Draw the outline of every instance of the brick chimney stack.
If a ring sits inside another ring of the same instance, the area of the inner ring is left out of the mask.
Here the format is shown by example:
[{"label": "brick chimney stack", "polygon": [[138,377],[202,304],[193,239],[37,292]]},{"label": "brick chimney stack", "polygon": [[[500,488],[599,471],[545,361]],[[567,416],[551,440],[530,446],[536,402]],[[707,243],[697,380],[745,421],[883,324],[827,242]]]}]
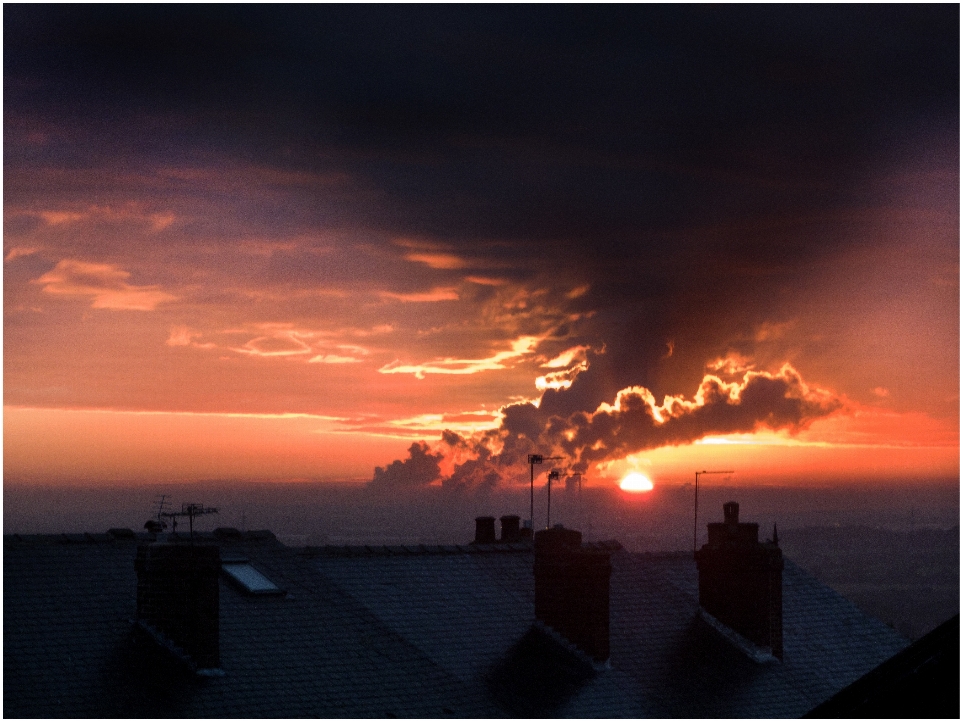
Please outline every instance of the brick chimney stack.
[{"label": "brick chimney stack", "polygon": [[758,539],[758,523],[739,523],[739,503],[729,502],[723,505],[724,522],[708,523],[708,541],[695,555],[699,573],[699,601],[703,610],[759,647],[769,648],[772,655],[783,660],[782,605],[782,578],[783,560],[782,553],[776,542],[761,543]]},{"label": "brick chimney stack", "polygon": [[557,632],[596,661],[605,662],[609,657],[609,595],[611,567],[609,552],[583,548],[581,533],[558,526],[536,532],[534,541],[535,555],[535,613],[537,619]]},{"label": "brick chimney stack", "polygon": [[137,575],[137,621],[152,635],[170,644],[187,657],[188,662],[198,670],[218,668],[220,663],[219,650],[219,587],[220,555],[218,546],[181,543],[149,543],[138,546],[135,564]]}]

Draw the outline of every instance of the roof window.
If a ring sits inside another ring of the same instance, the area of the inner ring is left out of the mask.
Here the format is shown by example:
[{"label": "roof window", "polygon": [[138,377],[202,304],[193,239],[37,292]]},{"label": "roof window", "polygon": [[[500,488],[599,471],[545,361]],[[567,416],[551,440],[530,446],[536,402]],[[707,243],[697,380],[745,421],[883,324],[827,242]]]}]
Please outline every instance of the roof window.
[{"label": "roof window", "polygon": [[223,571],[245,592],[249,594],[259,595],[282,594],[285,593],[265,576],[254,568],[246,561],[223,561],[222,566]]}]

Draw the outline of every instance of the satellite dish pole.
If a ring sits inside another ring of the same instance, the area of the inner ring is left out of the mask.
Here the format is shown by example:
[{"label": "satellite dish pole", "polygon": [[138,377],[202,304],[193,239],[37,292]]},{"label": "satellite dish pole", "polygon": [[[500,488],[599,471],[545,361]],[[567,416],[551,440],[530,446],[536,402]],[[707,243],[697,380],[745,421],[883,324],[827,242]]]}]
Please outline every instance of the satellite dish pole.
[{"label": "satellite dish pole", "polygon": [[695,497],[694,530],[694,541],[693,545],[694,554],[697,550],[698,512],[698,502],[699,476],[706,474],[731,474],[736,472],[732,470],[720,471],[711,471],[706,470],[695,472]]}]

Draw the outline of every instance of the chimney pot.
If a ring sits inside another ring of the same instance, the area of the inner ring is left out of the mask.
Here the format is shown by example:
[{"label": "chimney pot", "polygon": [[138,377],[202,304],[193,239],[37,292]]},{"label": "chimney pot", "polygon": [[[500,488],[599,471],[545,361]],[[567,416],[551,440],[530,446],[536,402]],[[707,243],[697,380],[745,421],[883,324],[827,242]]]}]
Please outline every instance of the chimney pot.
[{"label": "chimney pot", "polygon": [[501,541],[505,543],[516,543],[521,540],[520,527],[520,517],[516,515],[505,515],[500,517],[501,525]]},{"label": "chimney pot", "polygon": [[496,542],[495,522],[495,518],[490,516],[476,517],[476,530],[474,543],[479,544],[490,544]]},{"label": "chimney pot", "polygon": [[731,501],[723,504],[724,522],[730,525],[734,525],[738,524],[739,509],[739,505],[736,501]]}]

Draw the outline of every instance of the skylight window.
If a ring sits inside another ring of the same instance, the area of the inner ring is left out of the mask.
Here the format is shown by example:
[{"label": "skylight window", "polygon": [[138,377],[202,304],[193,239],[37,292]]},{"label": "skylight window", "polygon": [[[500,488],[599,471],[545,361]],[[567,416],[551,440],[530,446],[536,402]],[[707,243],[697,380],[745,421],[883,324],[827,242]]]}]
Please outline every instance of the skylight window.
[{"label": "skylight window", "polygon": [[227,575],[247,593],[259,595],[280,594],[284,592],[265,576],[254,568],[247,562],[222,562],[222,568]]}]

